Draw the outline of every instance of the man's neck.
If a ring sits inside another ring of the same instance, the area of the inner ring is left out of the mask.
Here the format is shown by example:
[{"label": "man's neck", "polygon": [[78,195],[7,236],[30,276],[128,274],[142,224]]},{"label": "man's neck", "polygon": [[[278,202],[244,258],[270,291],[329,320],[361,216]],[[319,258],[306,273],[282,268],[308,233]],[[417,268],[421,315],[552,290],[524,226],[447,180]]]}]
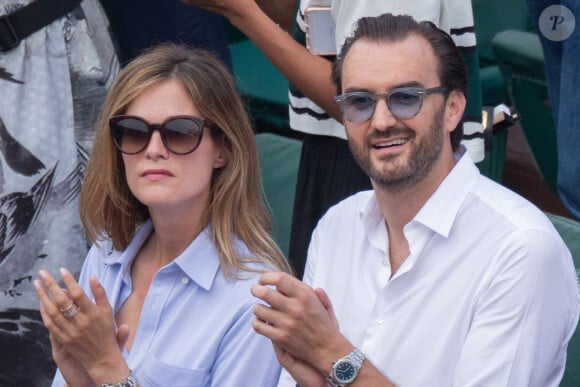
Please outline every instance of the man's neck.
[{"label": "man's neck", "polygon": [[456,163],[455,159],[450,159],[445,168],[440,168],[433,170],[424,178],[411,186],[401,189],[394,190],[387,187],[383,187],[376,185],[373,181],[373,186],[378,205],[386,221],[393,227],[402,229],[406,224],[410,222],[437,189]]},{"label": "man's neck", "polygon": [[403,231],[405,225],[409,223],[422,208],[456,164],[456,160],[452,157],[442,162],[422,179],[415,184],[404,189],[395,190],[379,186],[373,182],[373,186],[378,205],[384,217],[387,229],[389,240],[389,257],[391,265],[392,275],[396,272],[409,254],[409,247]]}]

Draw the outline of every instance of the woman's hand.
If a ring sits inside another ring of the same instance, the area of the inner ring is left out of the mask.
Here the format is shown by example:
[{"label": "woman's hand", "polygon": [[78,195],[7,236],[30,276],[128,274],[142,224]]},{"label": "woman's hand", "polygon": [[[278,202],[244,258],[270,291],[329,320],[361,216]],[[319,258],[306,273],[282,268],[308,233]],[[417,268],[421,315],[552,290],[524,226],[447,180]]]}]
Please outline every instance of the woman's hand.
[{"label": "woman's hand", "polygon": [[60,276],[66,288],[62,290],[54,278],[45,270],[39,271],[39,279],[33,283],[41,303],[41,313],[44,324],[49,331],[55,360],[65,379],[73,385],[84,385],[87,380],[87,376],[96,384],[104,383],[108,380],[121,380],[129,374],[129,369],[122,356],[122,348],[128,337],[128,327],[124,326],[117,332],[112,309],[108,301],[104,290],[95,277],[91,277],[89,283],[95,300],[94,304],[73,277],[67,269],[60,269]]},{"label": "woman's hand", "polygon": [[[62,344],[55,340],[53,336],[49,334],[51,345],[53,358],[59,370],[66,382],[70,386],[94,386],[94,383],[80,362],[75,359],[67,352]],[[44,321],[44,313],[41,305],[41,313]]]},{"label": "woman's hand", "polygon": [[[53,358],[61,374],[65,380],[68,386],[88,386],[93,387],[95,384],[80,362],[75,359],[65,350],[64,346],[53,338],[51,334],[49,336],[51,343]],[[130,329],[128,325],[121,325],[117,331],[116,337],[118,346],[122,350],[129,337]],[[41,306],[41,314],[43,313]]]}]

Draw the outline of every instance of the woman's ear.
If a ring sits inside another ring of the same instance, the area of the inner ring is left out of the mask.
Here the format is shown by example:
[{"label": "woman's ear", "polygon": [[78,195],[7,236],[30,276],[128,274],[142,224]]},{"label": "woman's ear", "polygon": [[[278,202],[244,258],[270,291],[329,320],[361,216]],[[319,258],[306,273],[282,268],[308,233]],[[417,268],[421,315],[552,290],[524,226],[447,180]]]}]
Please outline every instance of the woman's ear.
[{"label": "woman's ear", "polygon": [[223,167],[227,162],[228,158],[227,153],[223,147],[219,147],[217,150],[216,155],[214,161],[214,169],[218,169]]},{"label": "woman's ear", "polygon": [[464,94],[458,90],[452,90],[449,94],[446,102],[445,115],[445,127],[448,132],[452,132],[457,126],[462,119],[466,104],[466,99]]}]

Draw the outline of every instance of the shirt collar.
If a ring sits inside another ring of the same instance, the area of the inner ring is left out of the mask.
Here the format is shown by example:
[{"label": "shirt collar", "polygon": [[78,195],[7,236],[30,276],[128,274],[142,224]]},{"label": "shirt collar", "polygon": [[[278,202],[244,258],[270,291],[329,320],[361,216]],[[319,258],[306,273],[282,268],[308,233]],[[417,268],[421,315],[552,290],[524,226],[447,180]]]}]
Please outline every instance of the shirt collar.
[{"label": "shirt collar", "polygon": [[468,153],[464,152],[450,172],[444,179],[439,186],[415,216],[414,220],[426,226],[444,237],[448,237],[455,219],[465,199],[475,184],[480,175],[478,168],[476,167]]},{"label": "shirt collar", "polygon": [[220,268],[219,256],[211,237],[210,225],[208,225],[194,240],[174,262],[194,281],[201,287],[206,290],[210,289],[217,274]]},{"label": "shirt collar", "polygon": [[[208,225],[173,262],[166,266],[176,265],[192,280],[206,290],[210,289],[220,266],[219,257],[210,235],[210,228]],[[147,240],[153,229],[152,222],[149,220],[142,225],[138,229],[130,243],[124,251],[117,251],[108,246],[109,251],[104,258],[104,263],[108,265],[120,264],[123,279],[130,284],[130,269],[132,261],[143,244]]]},{"label": "shirt collar", "polygon": [[[452,226],[462,204],[481,174],[471,159],[468,153],[464,151],[463,155],[458,155],[458,161],[436,190],[415,216],[413,220],[420,223],[444,237],[448,237]],[[371,239],[371,244],[374,239],[379,246],[383,243],[380,237],[386,230],[383,216],[376,201],[376,196],[373,194],[361,209],[360,216]]]}]

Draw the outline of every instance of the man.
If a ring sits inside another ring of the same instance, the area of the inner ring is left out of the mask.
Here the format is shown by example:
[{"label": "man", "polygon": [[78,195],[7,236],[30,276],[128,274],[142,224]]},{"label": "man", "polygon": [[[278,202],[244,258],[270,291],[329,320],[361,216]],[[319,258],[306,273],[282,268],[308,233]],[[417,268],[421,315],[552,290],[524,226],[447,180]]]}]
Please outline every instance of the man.
[{"label": "man", "polygon": [[427,386],[557,386],[564,372],[567,344],[578,322],[580,296],[570,253],[548,219],[529,202],[481,175],[459,142],[461,135],[461,119],[465,105],[466,71],[452,39],[429,22],[416,23],[411,17],[387,14],[376,18],[361,18],[352,37],[347,39],[333,68],[333,79],[340,94],[335,100],[341,109],[352,154],[371,179],[373,190],[355,194],[329,210],[317,226],[310,245],[304,283],[281,273],[265,273],[252,293],[266,303],[255,307],[254,329],[272,340],[284,369],[280,386],[325,386],[327,377],[336,385],[369,386]]},{"label": "man", "polygon": [[[463,142],[474,161],[478,162],[484,159],[483,129],[481,123],[481,98],[478,60],[471,2],[467,0],[380,1],[372,0],[345,1],[341,0],[279,0],[275,1],[215,0],[182,0],[188,3],[203,7],[221,14],[240,30],[244,32],[271,62],[290,82],[289,99],[289,123],[292,130],[299,132],[302,139],[300,162],[296,188],[288,258],[295,270],[297,277],[302,278],[311,234],[318,221],[328,208],[356,192],[372,188],[368,178],[355,161],[349,151],[340,111],[332,99],[337,91],[330,81],[330,76],[333,56],[315,55],[299,42],[304,42],[307,31],[325,31],[331,27],[318,25],[316,17],[309,24],[307,16],[312,9],[327,8],[335,28],[329,37],[338,48],[351,32],[356,20],[365,16],[377,16],[387,12],[394,14],[408,14],[419,20],[429,20],[450,34],[458,45],[468,66],[469,80],[469,95],[463,123],[464,135]],[[275,24],[283,24],[285,30],[289,30],[288,23],[280,17],[295,11],[297,5],[295,40]]]}]

